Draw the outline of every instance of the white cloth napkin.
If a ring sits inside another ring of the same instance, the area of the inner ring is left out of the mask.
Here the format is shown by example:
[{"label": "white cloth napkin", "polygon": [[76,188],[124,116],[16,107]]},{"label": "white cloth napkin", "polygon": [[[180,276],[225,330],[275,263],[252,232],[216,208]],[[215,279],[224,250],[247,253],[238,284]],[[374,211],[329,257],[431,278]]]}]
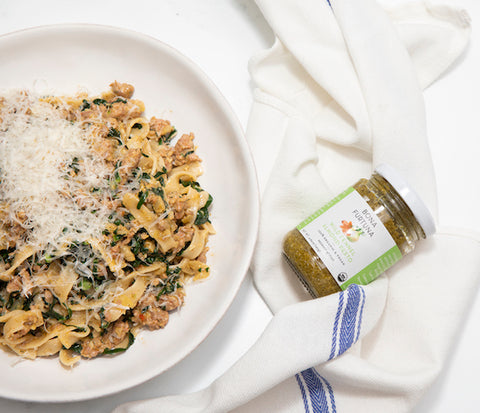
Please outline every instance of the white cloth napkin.
[{"label": "white cloth napkin", "polygon": [[470,26],[467,14],[454,8],[417,2],[385,11],[373,0],[256,0],[277,37],[273,47],[252,59],[250,69],[257,88],[247,132],[258,170],[263,197],[260,234],[252,268],[256,286],[275,315],[260,339],[234,366],[207,388],[200,392],[135,402],[118,407],[115,412],[347,412],[405,412],[411,409],[442,369],[477,287],[480,274],[480,236],[442,228],[430,239],[418,244],[416,251],[368,286],[351,286],[347,291],[311,301],[280,256],[283,235],[332,197],[362,177],[368,177],[377,162],[387,162],[398,168],[436,214],[437,207],[434,175],[428,146],[421,88],[430,85],[460,55],[468,41]]}]

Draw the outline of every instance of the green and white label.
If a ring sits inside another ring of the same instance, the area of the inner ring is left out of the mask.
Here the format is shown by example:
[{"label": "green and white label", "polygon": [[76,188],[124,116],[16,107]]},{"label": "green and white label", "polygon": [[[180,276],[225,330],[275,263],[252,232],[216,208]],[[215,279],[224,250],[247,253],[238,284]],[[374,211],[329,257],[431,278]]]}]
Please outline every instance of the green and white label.
[{"label": "green and white label", "polygon": [[403,257],[398,247],[390,234],[372,209],[358,192],[351,187],[332,200],[296,227],[302,234],[323,262],[341,288],[345,289],[349,284],[368,284]]}]

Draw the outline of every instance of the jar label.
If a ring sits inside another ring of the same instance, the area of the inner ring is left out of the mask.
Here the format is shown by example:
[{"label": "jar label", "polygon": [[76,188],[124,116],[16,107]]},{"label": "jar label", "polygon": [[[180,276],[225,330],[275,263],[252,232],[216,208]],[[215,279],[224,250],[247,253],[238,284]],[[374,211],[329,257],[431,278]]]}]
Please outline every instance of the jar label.
[{"label": "jar label", "polygon": [[351,284],[368,284],[403,257],[393,238],[375,213],[363,198],[354,188],[350,187],[301,223],[297,228],[314,250],[343,290]]}]

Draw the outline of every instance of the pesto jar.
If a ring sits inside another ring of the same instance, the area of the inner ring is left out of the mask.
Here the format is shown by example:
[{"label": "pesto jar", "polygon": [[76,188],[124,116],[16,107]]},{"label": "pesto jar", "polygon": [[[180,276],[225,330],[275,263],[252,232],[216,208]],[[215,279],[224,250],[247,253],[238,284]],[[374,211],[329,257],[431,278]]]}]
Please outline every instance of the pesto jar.
[{"label": "pesto jar", "polygon": [[417,242],[436,232],[434,221],[428,209],[421,199],[396,170],[388,165],[384,164],[377,167],[370,179],[362,179],[318,210],[286,235],[283,244],[283,254],[301,281],[313,297],[320,297],[344,290],[351,284],[368,284],[407,254],[413,251]]}]

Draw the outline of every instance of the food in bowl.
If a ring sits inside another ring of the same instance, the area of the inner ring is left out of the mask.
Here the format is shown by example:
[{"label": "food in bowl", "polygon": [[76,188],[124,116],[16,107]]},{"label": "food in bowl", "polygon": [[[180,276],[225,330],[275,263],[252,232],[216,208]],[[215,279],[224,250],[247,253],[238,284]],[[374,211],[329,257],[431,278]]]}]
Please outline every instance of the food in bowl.
[{"label": "food in bowl", "polygon": [[132,98],[134,89],[132,85],[115,81],[107,91],[96,97],[82,92],[74,96],[38,96],[30,91],[7,90],[0,99],[0,341],[4,348],[28,359],[58,354],[62,365],[72,366],[81,359],[122,352],[132,344],[138,331],[143,328],[154,330],[167,326],[170,313],[184,305],[186,282],[209,277],[209,268],[207,264],[208,239],[214,232],[209,215],[212,196],[197,182],[203,168],[196,150],[193,133],[178,136],[175,127],[166,119],[144,117],[144,102]]}]

